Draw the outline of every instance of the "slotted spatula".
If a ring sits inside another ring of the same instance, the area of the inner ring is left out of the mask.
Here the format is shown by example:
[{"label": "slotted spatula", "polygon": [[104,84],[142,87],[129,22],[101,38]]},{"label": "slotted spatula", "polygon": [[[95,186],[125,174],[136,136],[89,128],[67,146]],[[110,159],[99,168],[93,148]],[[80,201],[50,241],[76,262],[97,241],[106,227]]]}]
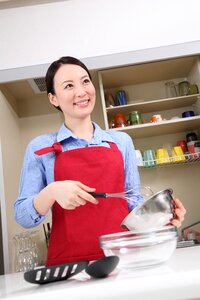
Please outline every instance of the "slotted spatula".
[{"label": "slotted spatula", "polygon": [[24,273],[24,279],[29,282],[31,283],[42,284],[59,281],[68,279],[69,278],[80,272],[85,269],[89,262],[87,261],[81,261],[77,262],[62,264],[46,267],[42,267],[31,270]]}]

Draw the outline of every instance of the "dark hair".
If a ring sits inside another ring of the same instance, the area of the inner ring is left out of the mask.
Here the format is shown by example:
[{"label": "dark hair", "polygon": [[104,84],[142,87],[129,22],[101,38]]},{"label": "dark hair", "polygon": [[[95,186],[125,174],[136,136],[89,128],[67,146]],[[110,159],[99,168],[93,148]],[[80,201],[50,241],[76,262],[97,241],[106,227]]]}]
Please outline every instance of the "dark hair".
[{"label": "dark hair", "polygon": [[[64,56],[57,60],[52,63],[49,67],[47,71],[45,79],[47,91],[47,94],[50,93],[54,95],[55,94],[54,83],[54,78],[56,73],[62,65],[68,64],[77,65],[81,67],[87,72],[90,79],[91,80],[92,80],[91,75],[87,67],[79,60],[73,57],[69,56]],[[61,111],[60,107],[56,107],[57,109]]]},{"label": "dark hair", "polygon": [[85,65],[79,60],[73,57],[67,56],[63,57],[62,57],[56,61],[53,62],[49,67],[47,71],[45,79],[46,83],[47,93],[50,93],[55,94],[54,85],[54,78],[56,73],[62,65],[67,64],[77,65],[83,68],[88,74],[90,79],[91,79],[91,75],[89,71]]}]

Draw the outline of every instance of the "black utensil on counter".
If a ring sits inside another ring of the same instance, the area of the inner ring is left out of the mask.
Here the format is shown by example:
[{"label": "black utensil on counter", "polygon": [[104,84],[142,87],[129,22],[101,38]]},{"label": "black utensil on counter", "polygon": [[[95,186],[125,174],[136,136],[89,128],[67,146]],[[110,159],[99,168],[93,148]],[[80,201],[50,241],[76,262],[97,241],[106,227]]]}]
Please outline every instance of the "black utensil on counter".
[{"label": "black utensil on counter", "polygon": [[77,262],[62,264],[46,267],[42,267],[31,270],[24,273],[24,278],[27,282],[39,284],[44,284],[58,281],[65,280],[69,278],[74,275],[78,274],[80,272],[85,269],[89,262],[87,261],[81,261]]},{"label": "black utensil on counter", "polygon": [[114,256],[108,256],[93,262],[92,263],[87,265],[85,270],[88,275],[95,278],[104,278],[106,277],[115,269],[119,262],[119,258],[120,257],[112,255]]},{"label": "black utensil on counter", "polygon": [[24,278],[27,282],[31,283],[42,284],[50,283],[58,281],[65,280],[79,273],[85,269],[86,273],[92,277],[97,278],[103,278],[108,276],[116,267],[119,262],[119,256],[108,256],[93,262],[89,265],[89,261],[82,261],[71,263],[62,264],[46,267],[42,267],[31,270],[24,273]]}]

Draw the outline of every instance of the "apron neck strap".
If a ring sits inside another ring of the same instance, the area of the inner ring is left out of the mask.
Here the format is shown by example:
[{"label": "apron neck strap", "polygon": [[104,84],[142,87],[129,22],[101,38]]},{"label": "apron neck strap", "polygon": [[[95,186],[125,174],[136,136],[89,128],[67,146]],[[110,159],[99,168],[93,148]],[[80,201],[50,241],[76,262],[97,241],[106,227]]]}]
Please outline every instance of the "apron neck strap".
[{"label": "apron neck strap", "polygon": [[57,154],[61,152],[62,152],[62,148],[60,142],[56,142],[50,147],[46,147],[41,149],[34,152],[36,155],[40,156],[44,154],[50,153],[51,152],[55,152]]},{"label": "apron neck strap", "polygon": [[[55,152],[57,154],[61,152],[62,152],[62,148],[60,142],[55,142],[52,146],[43,148],[36,151],[34,153],[39,156],[52,152]],[[118,148],[116,144],[112,142],[108,142],[108,143],[110,147],[111,148],[115,150],[119,149]]]}]

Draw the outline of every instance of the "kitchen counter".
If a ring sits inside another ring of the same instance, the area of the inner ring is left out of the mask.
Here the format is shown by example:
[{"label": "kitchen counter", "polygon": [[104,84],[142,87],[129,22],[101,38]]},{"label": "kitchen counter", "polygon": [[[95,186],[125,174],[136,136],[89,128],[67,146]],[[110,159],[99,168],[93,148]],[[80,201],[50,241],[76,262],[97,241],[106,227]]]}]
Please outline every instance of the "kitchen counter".
[{"label": "kitchen counter", "polygon": [[35,300],[44,298],[50,300],[61,299],[65,299],[75,300],[79,299],[84,300],[113,299],[117,300],[126,299],[155,299],[166,299],[170,300],[175,299],[200,299],[200,246],[189,247],[177,249],[168,262],[159,266],[135,270],[115,270],[108,278],[100,279],[91,279],[84,273],[78,274],[70,279],[65,281],[42,285],[37,285],[26,282],[23,278],[23,273],[15,273],[0,276],[0,299],[22,299]]}]

